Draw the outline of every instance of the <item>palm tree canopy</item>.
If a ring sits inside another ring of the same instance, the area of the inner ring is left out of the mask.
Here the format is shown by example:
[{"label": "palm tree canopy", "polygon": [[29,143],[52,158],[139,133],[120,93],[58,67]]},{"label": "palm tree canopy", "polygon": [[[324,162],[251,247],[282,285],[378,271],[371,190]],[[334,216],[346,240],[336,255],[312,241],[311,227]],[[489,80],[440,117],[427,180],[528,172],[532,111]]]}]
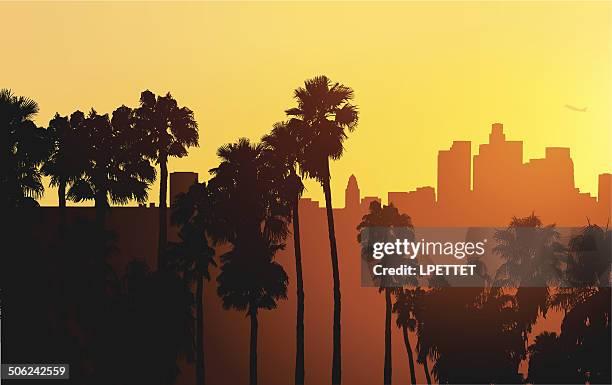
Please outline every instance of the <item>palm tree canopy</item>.
[{"label": "palm tree canopy", "polygon": [[270,133],[266,135],[262,138],[262,143],[264,147],[264,156],[267,167],[276,168],[276,172],[281,180],[276,186],[278,194],[289,202],[300,197],[304,191],[304,186],[302,180],[296,171],[296,169],[303,155],[301,142],[299,132],[293,125],[288,122],[276,122]]},{"label": "palm tree canopy", "polygon": [[[405,239],[409,241],[413,241],[415,236],[413,227],[410,216],[402,213],[392,204],[381,206],[380,202],[374,201],[370,203],[368,213],[362,217],[362,220],[357,227],[358,232],[357,240],[361,245],[361,255],[365,262],[371,266],[374,264],[381,264],[386,267],[396,267],[404,264],[415,265],[416,261],[405,256],[399,255],[387,255],[379,261],[373,258],[374,243],[381,242],[392,242]],[[397,288],[406,285],[410,285],[414,286],[418,285],[418,281],[415,276],[401,276],[371,276],[371,279],[375,281],[381,290],[384,288]]]},{"label": "palm tree canopy", "polygon": [[0,183],[7,199],[5,203],[9,206],[28,204],[36,204],[35,199],[41,197],[44,191],[39,166],[47,158],[49,151],[48,137],[45,131],[37,126],[32,120],[39,110],[38,105],[35,101],[26,97],[14,95],[9,89],[1,89],[0,94],[0,134],[2,138],[4,158],[0,172]]},{"label": "palm tree canopy", "polygon": [[140,136],[132,118],[133,111],[127,107],[123,106],[113,112],[113,118],[109,118],[108,114],[100,115],[92,109],[81,125],[85,136],[85,145],[89,158],[85,162],[82,176],[74,182],[68,192],[68,197],[75,201],[96,199],[98,195],[102,195],[105,202],[98,203],[108,205],[107,199],[116,204],[124,204],[131,200],[142,202],[147,201],[149,185],[155,180],[155,170],[145,156],[142,143],[146,138]]},{"label": "palm tree canopy", "polygon": [[215,196],[215,209],[218,213],[215,229],[215,233],[211,235],[221,241],[227,241],[234,243],[238,238],[250,237],[257,231],[263,237],[277,241],[285,238],[288,233],[288,224],[290,217],[290,207],[279,195],[276,185],[282,178],[278,168],[268,167],[262,144],[254,144],[245,138],[241,138],[238,142],[225,145],[219,148],[217,154],[222,161],[217,167],[210,170],[213,177],[209,182],[209,187]]},{"label": "palm tree canopy", "polygon": [[224,307],[248,311],[250,315],[255,315],[258,308],[275,309],[277,300],[286,298],[288,278],[282,266],[273,260],[276,252],[284,247],[283,241],[288,233],[288,224],[290,217],[290,207],[279,195],[275,185],[282,177],[277,167],[270,167],[267,161],[263,145],[251,143],[248,139],[242,138],[237,142],[222,146],[217,153],[221,161],[218,167],[211,170],[213,176],[208,185],[214,197],[214,208],[215,226],[211,236],[219,241],[228,241],[233,245],[232,249],[221,256],[222,266],[218,281],[218,294],[222,299]]},{"label": "palm tree canopy", "polygon": [[589,225],[583,229],[581,233],[572,238],[569,243],[566,275],[566,279],[571,286],[607,286],[610,282],[610,275],[612,260],[612,233],[609,229],[604,229],[596,225]]},{"label": "palm tree canopy", "polygon": [[158,96],[146,89],[140,96],[140,107],[135,110],[136,124],[140,131],[147,133],[149,148],[149,156],[158,162],[162,156],[183,157],[187,155],[187,147],[198,146],[199,138],[197,121],[195,121],[193,112],[188,107],[179,107],[177,102],[169,92],[164,96]]},{"label": "palm tree canopy", "polygon": [[304,87],[300,87],[294,91],[294,97],[297,102],[297,107],[286,110],[286,114],[292,118],[290,122],[300,133],[304,149],[301,164],[303,174],[321,181],[329,178],[327,167],[328,158],[338,159],[342,156],[344,149],[344,141],[347,137],[347,131],[352,132],[356,127],[358,120],[358,108],[350,103],[354,96],[354,92],[351,88],[339,83],[334,83],[325,76],[318,76],[305,81]]},{"label": "palm tree canopy", "polygon": [[88,155],[86,148],[83,144],[87,140],[81,126],[84,120],[84,115],[79,111],[77,111],[70,116],[61,116],[57,113],[50,121],[47,130],[48,135],[51,147],[51,153],[41,169],[44,175],[51,177],[51,186],[57,186],[61,181],[68,182],[72,182],[77,179],[82,173]]},{"label": "palm tree canopy", "polygon": [[276,309],[278,299],[287,299],[288,277],[282,266],[273,260],[275,253],[284,246],[264,238],[260,238],[251,241],[235,245],[232,250],[222,255],[223,266],[217,279],[219,287],[217,291],[222,300],[224,308],[251,312],[255,312],[259,309]]},{"label": "palm tree canopy", "polygon": [[554,225],[544,226],[537,216],[533,214],[524,218],[514,217],[507,228],[503,230],[496,230],[494,237],[498,244],[492,250],[506,261],[498,268],[495,278],[497,286],[541,286],[547,283],[557,283],[562,276],[560,265],[564,260],[563,256],[565,249],[558,241],[560,236]]},{"label": "palm tree canopy", "polygon": [[416,329],[417,323],[415,312],[415,307],[417,296],[424,294],[423,290],[419,288],[413,289],[401,289],[396,292],[396,300],[393,305],[392,312],[397,314],[396,323],[397,327],[407,327],[409,331],[414,331]]}]

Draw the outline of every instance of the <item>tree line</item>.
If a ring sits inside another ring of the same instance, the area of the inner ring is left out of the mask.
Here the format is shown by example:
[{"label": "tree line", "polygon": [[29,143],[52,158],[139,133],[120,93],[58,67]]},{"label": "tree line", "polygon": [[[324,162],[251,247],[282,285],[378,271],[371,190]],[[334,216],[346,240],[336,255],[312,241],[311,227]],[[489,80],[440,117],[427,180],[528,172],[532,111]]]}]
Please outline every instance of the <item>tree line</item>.
[{"label": "tree line", "polygon": [[[427,287],[421,287],[414,277],[372,277],[385,295],[384,371],[383,384],[391,384],[392,367],[391,352],[391,314],[396,313],[396,326],[401,328],[409,366],[411,384],[417,384],[415,361],[422,365],[427,383],[431,385],[431,373],[439,383],[452,384],[474,383],[481,384],[579,384],[610,384],[611,341],[610,314],[611,307],[610,272],[612,257],[612,231],[589,223],[564,246],[560,241],[560,233],[554,225],[544,225],[534,213],[527,217],[513,218],[505,229],[495,230],[493,251],[503,262],[496,271],[490,272],[478,257],[469,257],[466,263],[476,265],[477,276],[469,287],[452,287],[443,276],[430,277]],[[357,227],[362,257],[366,263],[372,263],[372,242],[393,239],[414,239],[414,227],[409,216],[400,212],[393,204],[383,205],[375,201],[370,204],[369,210]],[[542,331],[531,344],[528,337],[541,316],[545,317],[550,310],[564,312],[560,334]],[[521,374],[518,366],[528,358],[528,372],[526,378]],[[413,353],[409,331],[416,333],[416,361]],[[390,261],[390,266],[399,266],[398,261]],[[434,363],[430,374],[429,361]],[[410,260],[401,263],[416,263]]]},{"label": "tree line", "polygon": [[[208,269],[213,264],[214,246],[221,243],[230,244],[232,249],[220,257],[221,271],[218,277],[218,293],[225,307],[245,311],[251,320],[250,365],[250,384],[257,384],[257,334],[259,309],[275,309],[277,300],[286,298],[288,278],[282,266],[274,261],[275,254],[283,247],[291,223],[293,227],[297,283],[296,348],[295,383],[304,384],[304,294],[301,260],[298,202],[303,190],[302,177],[313,178],[321,184],[325,195],[332,270],[334,305],[332,383],[341,384],[341,308],[340,281],[331,196],[329,161],[342,157],[344,141],[358,123],[358,108],[352,104],[353,90],[324,76],[316,76],[294,91],[296,105],[286,110],[287,120],[274,124],[270,132],[258,144],[243,138],[217,149],[221,164],[211,170],[212,177],[208,182],[195,185],[173,203],[171,218],[180,227],[180,243],[167,242],[166,203],[168,157],[184,157],[189,147],[198,146],[198,126],[190,109],[180,106],[171,95],[157,96],[149,91],[143,91],[137,108],[121,106],[110,115],[101,115],[93,109],[87,114],[77,111],[68,116],[56,115],[44,129],[32,121],[39,109],[35,101],[3,90],[0,95],[2,133],[7,147],[2,184],[7,193],[5,203],[8,208],[34,207],[44,191],[42,176],[50,176],[52,185],[58,187],[61,227],[66,227],[66,201],[94,200],[96,210],[96,221],[99,231],[104,231],[105,217],[111,203],[146,202],[149,188],[156,178],[155,164],[159,165],[160,193],[158,271],[174,271],[196,284],[196,345],[197,384],[204,383],[202,279],[210,276]],[[146,268],[130,267],[142,273]]]},{"label": "tree line", "polygon": [[[171,94],[160,96],[144,90],[136,107],[121,106],[110,114],[76,111],[68,116],[55,115],[46,128],[32,122],[39,108],[33,100],[0,91],[0,122],[5,148],[1,179],[5,206],[14,224],[8,235],[10,255],[53,255],[57,259],[39,258],[34,289],[13,277],[6,277],[7,289],[3,289],[4,315],[13,310],[29,321],[13,327],[35,329],[36,310],[20,307],[16,298],[57,303],[56,335],[79,335],[85,344],[57,336],[64,357],[83,363],[82,377],[102,383],[173,384],[177,375],[180,356],[195,362],[195,384],[205,384],[206,374],[204,351],[204,280],[211,278],[210,270],[218,265],[217,292],[225,308],[245,312],[250,322],[249,384],[258,383],[257,347],[260,310],[274,309],[287,295],[288,275],[274,257],[292,234],[296,276],[296,347],[294,383],[305,384],[304,354],[305,314],[299,211],[304,177],[317,180],[324,191],[333,285],[333,304],[331,384],[342,383],[341,330],[341,293],[330,179],[330,162],[343,156],[344,142],[359,122],[352,88],[318,75],[294,90],[295,105],[286,110],[286,120],[274,124],[258,143],[243,137],[216,150],[220,163],[210,170],[210,180],[195,184],[171,202],[169,220],[179,228],[179,242],[167,241],[167,181],[169,157],[183,157],[200,142],[199,128],[191,109],[180,106]],[[565,247],[559,243],[555,226],[544,226],[535,215],[513,219],[507,228],[496,233],[496,251],[505,261],[497,272],[481,271],[482,282],[472,288],[451,288],[443,278],[434,278],[426,289],[414,281],[379,283],[385,298],[384,364],[382,383],[392,384],[391,333],[393,313],[403,336],[412,385],[416,383],[416,364],[422,365],[428,385],[434,377],[439,383],[610,383],[610,290],[601,280],[610,270],[610,231],[590,224]],[[140,260],[132,261],[122,279],[105,262],[115,246],[116,235],[104,227],[110,205],[147,201],[149,188],[159,176],[160,185],[157,269],[153,270]],[[44,193],[43,175],[59,190],[60,238],[52,250],[38,250],[32,224],[37,200]],[[368,228],[387,228],[404,237],[414,230],[411,218],[394,207],[374,202],[357,227],[358,242]],[[566,312],[560,333],[543,333],[530,345],[527,339],[538,318],[552,308]],[[66,221],[66,201],[94,201],[96,222]],[[562,275],[574,288],[557,288],[553,270],[565,265]],[[11,271],[31,271],[28,259],[11,259]],[[529,356],[529,375],[523,379],[517,366]],[[39,330],[31,334],[32,344],[52,337]],[[118,380],[101,369],[113,365],[125,380]],[[143,364],[126,365],[129,357],[142,357]],[[229,246],[217,259],[215,253],[221,245]],[[462,331],[449,326],[448,313]],[[22,296],[7,295],[8,290],[24,292]],[[411,332],[417,335],[415,349],[410,340]],[[56,279],[43,278],[49,270]],[[8,340],[10,347],[24,342]]]}]

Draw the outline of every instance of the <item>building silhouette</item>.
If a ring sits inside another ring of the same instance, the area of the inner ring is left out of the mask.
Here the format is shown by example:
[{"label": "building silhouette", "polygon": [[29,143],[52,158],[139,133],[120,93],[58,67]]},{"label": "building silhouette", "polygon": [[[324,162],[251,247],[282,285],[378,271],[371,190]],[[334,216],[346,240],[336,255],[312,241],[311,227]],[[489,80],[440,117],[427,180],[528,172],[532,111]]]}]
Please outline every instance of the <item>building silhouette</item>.
[{"label": "building silhouette", "polygon": [[360,192],[356,178],[353,174],[349,178],[345,192],[345,209],[354,210],[359,209],[360,201]]},{"label": "building silhouette", "polygon": [[[504,226],[512,216],[527,216],[533,212],[546,223],[554,223],[560,226],[584,226],[587,222],[605,224],[609,220],[612,184],[612,174],[600,174],[598,200],[587,193],[581,193],[574,183],[574,169],[569,148],[551,147],[546,148],[544,158],[523,162],[523,141],[507,141],[502,123],[493,123],[488,143],[479,145],[479,152],[470,159],[471,141],[455,141],[449,150],[441,150],[438,155],[437,198],[434,203],[434,191],[432,187],[420,187],[410,192],[393,192],[388,194],[388,200],[404,212],[412,216],[414,225],[427,226]],[[473,165],[473,185],[469,182]]]}]

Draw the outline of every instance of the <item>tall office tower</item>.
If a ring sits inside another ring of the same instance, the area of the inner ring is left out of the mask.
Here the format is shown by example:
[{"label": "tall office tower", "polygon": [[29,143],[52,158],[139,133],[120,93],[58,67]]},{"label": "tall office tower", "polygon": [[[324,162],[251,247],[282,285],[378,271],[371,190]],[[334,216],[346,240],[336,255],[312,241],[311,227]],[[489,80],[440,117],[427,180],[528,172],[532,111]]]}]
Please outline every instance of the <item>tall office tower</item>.
[{"label": "tall office tower", "polygon": [[471,184],[471,141],[454,141],[449,150],[442,150],[438,152],[437,193],[438,203],[444,205],[464,201],[470,192]]},{"label": "tall office tower", "polygon": [[507,141],[503,129],[503,124],[499,123],[494,123],[489,138],[489,143],[479,145],[479,154],[474,155],[474,161],[473,190],[481,197],[497,197],[501,198],[512,193],[517,193],[514,188],[520,184],[523,158],[523,141]]},{"label": "tall office tower", "polygon": [[349,178],[345,192],[345,208],[352,209],[358,209],[360,205],[360,192],[356,178],[353,174]]}]

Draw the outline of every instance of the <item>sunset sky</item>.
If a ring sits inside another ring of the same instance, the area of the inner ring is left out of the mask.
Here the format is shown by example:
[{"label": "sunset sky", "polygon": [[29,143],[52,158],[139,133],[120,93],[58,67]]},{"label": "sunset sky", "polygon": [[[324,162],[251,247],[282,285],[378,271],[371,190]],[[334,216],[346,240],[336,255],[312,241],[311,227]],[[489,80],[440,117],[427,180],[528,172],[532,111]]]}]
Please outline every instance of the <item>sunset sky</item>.
[{"label": "sunset sky", "polygon": [[[0,3],[3,31],[0,39],[3,55],[0,65],[0,88],[11,88],[15,94],[34,98],[42,107],[35,122],[45,126],[56,111],[65,116],[77,109],[110,112],[122,104],[136,107],[140,92],[147,88],[158,94],[170,91],[180,103],[193,109],[200,127],[201,147],[191,150],[187,158],[170,161],[170,171],[197,171],[201,179],[209,179],[207,170],[218,164],[215,152],[219,146],[243,136],[258,140],[293,105],[292,90],[314,75],[323,74],[354,88],[361,122],[346,144],[346,156],[332,165],[334,205],[343,206],[346,182],[351,172],[357,176],[362,194],[386,197],[386,191],[407,191],[423,185],[435,186],[437,150],[449,148],[453,140],[472,140],[474,154],[479,143],[486,143],[491,122],[504,122],[507,139],[525,140],[524,159],[543,157],[546,145],[571,147],[577,188],[597,194],[597,174],[612,171],[612,3],[608,2],[489,2],[298,3],[294,2],[135,3]],[[321,188],[311,181],[305,195],[322,200]],[[42,205],[58,204],[55,191],[48,189]],[[157,182],[151,192],[151,201],[157,201]],[[578,113],[564,105],[588,109]]]}]

